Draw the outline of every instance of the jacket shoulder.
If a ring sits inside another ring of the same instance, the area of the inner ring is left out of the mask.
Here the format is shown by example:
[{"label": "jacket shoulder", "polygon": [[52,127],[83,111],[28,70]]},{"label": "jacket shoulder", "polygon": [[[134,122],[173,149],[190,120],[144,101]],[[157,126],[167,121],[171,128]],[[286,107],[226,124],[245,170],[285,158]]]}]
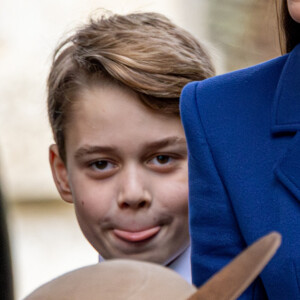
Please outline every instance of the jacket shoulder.
[{"label": "jacket shoulder", "polygon": [[255,93],[265,91],[275,91],[282,69],[287,59],[288,55],[284,55],[260,64],[246,68],[213,77],[203,80],[189,83],[183,88],[181,96],[181,106],[189,105],[189,107],[197,104],[199,100],[202,104],[222,101],[227,101],[228,98],[237,100],[250,92]]}]

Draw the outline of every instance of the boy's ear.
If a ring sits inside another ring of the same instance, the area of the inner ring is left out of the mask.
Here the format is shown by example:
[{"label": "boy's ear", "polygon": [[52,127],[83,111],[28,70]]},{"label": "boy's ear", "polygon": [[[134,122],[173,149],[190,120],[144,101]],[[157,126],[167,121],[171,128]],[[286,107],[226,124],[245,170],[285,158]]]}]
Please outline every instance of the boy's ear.
[{"label": "boy's ear", "polygon": [[58,191],[63,200],[70,203],[73,203],[72,194],[69,184],[67,170],[65,164],[61,158],[59,154],[58,148],[56,144],[54,144],[49,147],[49,160],[53,177],[55,183]]}]

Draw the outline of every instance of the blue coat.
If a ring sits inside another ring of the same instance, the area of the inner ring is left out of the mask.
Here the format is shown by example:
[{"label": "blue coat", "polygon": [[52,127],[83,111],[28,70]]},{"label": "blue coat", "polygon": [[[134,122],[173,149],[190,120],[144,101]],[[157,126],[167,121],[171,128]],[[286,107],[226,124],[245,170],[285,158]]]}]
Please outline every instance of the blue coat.
[{"label": "blue coat", "polygon": [[198,286],[231,260],[247,246],[260,237],[274,230],[282,234],[282,244],[276,255],[261,274],[259,279],[255,281],[240,299],[300,299],[300,136],[300,44],[291,53],[258,65],[205,80],[188,84],[183,90],[181,98],[181,115],[188,143],[189,159],[189,173],[190,229],[192,245],[192,266],[193,282]]}]

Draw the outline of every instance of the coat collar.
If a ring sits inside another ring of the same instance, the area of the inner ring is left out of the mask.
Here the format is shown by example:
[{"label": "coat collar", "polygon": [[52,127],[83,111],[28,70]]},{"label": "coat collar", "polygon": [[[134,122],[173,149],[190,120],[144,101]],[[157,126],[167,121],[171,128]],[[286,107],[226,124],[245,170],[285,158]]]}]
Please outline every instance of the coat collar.
[{"label": "coat collar", "polygon": [[300,43],[287,55],[287,59],[282,71],[281,75],[279,79],[272,110],[272,122],[271,129],[273,133],[284,132],[294,132],[300,130]]},{"label": "coat collar", "polygon": [[272,125],[271,129],[273,133],[286,132],[297,132],[295,136],[293,137],[284,154],[276,164],[274,170],[275,175],[290,192],[300,201],[300,43],[288,56],[280,77],[275,95],[272,113]]}]

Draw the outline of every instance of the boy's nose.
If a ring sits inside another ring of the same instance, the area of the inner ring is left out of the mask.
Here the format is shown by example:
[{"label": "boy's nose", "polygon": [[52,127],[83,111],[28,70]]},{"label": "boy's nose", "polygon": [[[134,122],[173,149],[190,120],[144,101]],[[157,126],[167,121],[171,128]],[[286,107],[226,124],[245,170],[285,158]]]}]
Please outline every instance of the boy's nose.
[{"label": "boy's nose", "polygon": [[146,187],[146,183],[143,178],[142,174],[137,172],[137,169],[132,168],[126,172],[124,172],[122,180],[118,197],[118,206],[122,209],[128,209],[126,208],[136,209],[147,208],[151,206],[152,201],[152,197],[150,191]]}]

